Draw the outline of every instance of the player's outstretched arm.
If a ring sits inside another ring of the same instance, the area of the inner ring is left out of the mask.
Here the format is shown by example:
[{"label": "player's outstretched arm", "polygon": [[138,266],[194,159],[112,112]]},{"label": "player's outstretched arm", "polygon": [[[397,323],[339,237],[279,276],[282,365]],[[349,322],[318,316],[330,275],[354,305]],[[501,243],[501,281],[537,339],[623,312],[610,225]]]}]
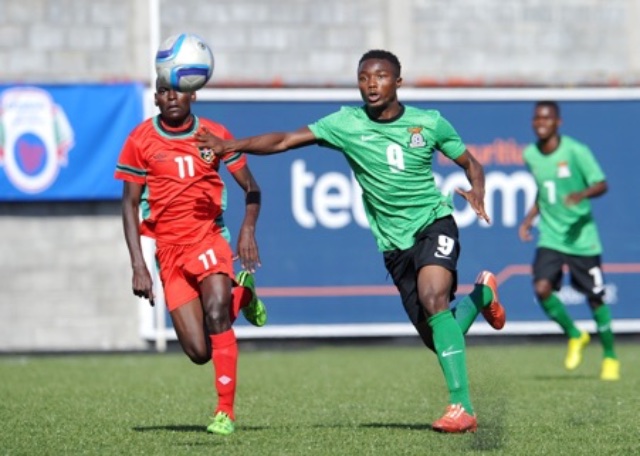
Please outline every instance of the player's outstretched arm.
[{"label": "player's outstretched arm", "polygon": [[253,273],[261,264],[257,242],[255,236],[257,222],[261,206],[261,191],[255,179],[250,170],[248,165],[247,165],[231,174],[245,193],[245,214],[238,237],[236,256],[240,259],[242,268]]},{"label": "player's outstretched arm", "polygon": [[200,129],[195,135],[196,143],[199,148],[206,148],[210,149],[217,155],[224,155],[231,152],[238,151],[256,155],[265,155],[279,153],[313,144],[318,141],[315,136],[308,127],[304,127],[298,130],[290,132],[274,132],[261,135],[238,139],[224,141],[212,134],[205,128]]},{"label": "player's outstretched arm", "polygon": [[490,224],[490,219],[485,210],[484,204],[485,190],[485,179],[483,167],[467,149],[463,154],[454,160],[457,164],[465,170],[465,173],[471,185],[471,189],[466,191],[456,187],[455,192],[465,198],[475,211],[478,217],[483,219]]},{"label": "player's outstretched arm", "polygon": [[123,225],[125,238],[129,253],[133,275],[132,280],[132,288],[135,295],[149,300],[151,305],[154,305],[152,284],[152,280],[144,259],[141,246],[139,228],[139,206],[143,189],[143,185],[126,181],[124,183],[122,202],[122,211]]}]

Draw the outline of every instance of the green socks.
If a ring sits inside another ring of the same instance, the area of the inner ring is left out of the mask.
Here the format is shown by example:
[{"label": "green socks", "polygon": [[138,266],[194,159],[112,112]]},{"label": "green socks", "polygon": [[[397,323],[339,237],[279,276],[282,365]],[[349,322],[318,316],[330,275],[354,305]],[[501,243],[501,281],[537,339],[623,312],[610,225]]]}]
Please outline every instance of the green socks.
[{"label": "green socks", "polygon": [[459,301],[453,311],[454,317],[460,328],[463,334],[466,334],[481,310],[493,300],[493,293],[488,286],[480,284],[476,284],[472,292]]},{"label": "green socks", "polygon": [[[605,358],[610,358],[617,359],[614,347],[614,337],[611,326],[611,314],[609,306],[603,304],[591,312],[596,323],[597,329],[603,349]],[[542,307],[549,317],[560,325],[567,336],[571,338],[575,338],[580,337],[581,332],[575,325],[559,298],[553,293],[549,298],[541,302]]]},{"label": "green socks", "polygon": [[561,300],[555,294],[551,294],[548,298],[540,302],[543,309],[550,319],[551,319],[560,325],[566,335],[571,338],[578,338],[581,334],[580,330],[576,327],[572,319],[567,312],[565,307]]},{"label": "green socks", "polygon": [[438,313],[430,317],[427,321],[433,332],[433,339],[437,356],[442,369],[450,396],[450,404],[455,404],[460,403],[469,414],[474,414],[469,394],[469,389],[466,362],[466,354],[464,338],[460,327],[449,310]]},{"label": "green socks", "polygon": [[593,311],[593,317],[596,323],[597,329],[603,349],[605,358],[610,358],[617,359],[614,347],[614,337],[611,326],[611,314],[609,306],[603,304]]}]

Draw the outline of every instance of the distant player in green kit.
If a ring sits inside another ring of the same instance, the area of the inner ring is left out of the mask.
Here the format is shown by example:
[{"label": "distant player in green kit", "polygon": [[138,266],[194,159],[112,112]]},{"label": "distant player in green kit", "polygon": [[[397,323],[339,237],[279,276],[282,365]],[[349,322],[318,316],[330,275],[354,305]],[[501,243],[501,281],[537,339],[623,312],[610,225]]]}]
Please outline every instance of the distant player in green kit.
[{"label": "distant player in green kit", "polygon": [[541,215],[538,227],[539,237],[533,267],[535,295],[549,318],[558,323],[569,339],[565,365],[568,370],[576,369],[581,362],[583,348],[589,343],[590,337],[588,333],[577,328],[555,291],[560,290],[563,274],[563,266],[567,266],[571,276],[571,284],[578,291],[585,295],[591,308],[604,351],[601,375],[602,380],[619,380],[620,364],[615,354],[610,310],[603,300],[605,290],[600,256],[602,248],[589,199],[603,195],[607,190],[605,175],[588,147],[565,135],[558,134],[561,120],[558,104],[552,101],[541,101],[536,104],[533,119],[533,129],[539,141],[524,149],[524,161],[533,175],[538,188],[536,202],[527,214],[519,229],[520,238],[524,241],[532,240],[530,232],[535,217]]},{"label": "distant player in green kit", "polygon": [[449,307],[457,286],[457,263],[460,250],[457,225],[452,216],[453,208],[451,197],[444,197],[436,187],[432,170],[433,156],[438,149],[464,169],[471,184],[471,190],[456,190],[468,202],[480,218],[489,221],[484,208],[485,185],[483,168],[468,151],[453,127],[438,111],[417,109],[400,103],[396,93],[402,82],[400,62],[394,54],[381,50],[374,50],[363,54],[358,67],[358,85],[365,105],[360,107],[346,107],[294,132],[269,134],[230,141],[222,141],[205,131],[197,135],[200,147],[210,148],[218,155],[239,151],[262,155],[277,153],[313,144],[327,146],[343,153],[363,191],[364,208],[379,250],[383,253],[385,264],[399,291],[406,311],[426,346],[436,353],[449,391],[449,403],[445,415],[433,423],[433,429],[442,432],[474,432],[477,427],[477,421],[470,398],[467,371],[464,335],[480,312],[493,328],[500,329],[505,325],[505,312],[498,299],[496,278],[489,271],[482,271],[473,292],[458,303],[454,314]]}]

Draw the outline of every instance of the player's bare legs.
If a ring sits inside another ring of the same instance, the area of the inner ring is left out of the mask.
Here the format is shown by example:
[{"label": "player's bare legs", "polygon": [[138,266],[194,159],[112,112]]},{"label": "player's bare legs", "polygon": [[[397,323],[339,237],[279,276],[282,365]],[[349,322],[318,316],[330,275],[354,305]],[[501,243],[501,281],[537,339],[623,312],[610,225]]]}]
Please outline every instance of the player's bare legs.
[{"label": "player's bare legs", "polygon": [[477,423],[469,395],[469,390],[464,337],[461,328],[455,320],[449,308],[450,295],[453,284],[453,274],[446,268],[435,265],[429,265],[421,268],[418,273],[418,295],[428,317],[428,323],[433,333],[433,340],[440,365],[442,369],[449,392],[449,405],[444,416],[433,423],[433,430],[445,432],[459,432],[476,431]]},{"label": "player's bare legs", "polygon": [[185,354],[195,363],[200,365],[205,364],[211,361],[211,354],[209,336],[205,331],[204,320],[204,315],[200,299],[196,298],[170,312],[172,322],[180,344]]},{"label": "player's bare legs", "polygon": [[227,435],[234,431],[234,402],[235,396],[238,352],[236,338],[231,325],[230,309],[231,303],[231,278],[222,274],[215,274],[207,277],[200,283],[202,302],[197,298],[179,307],[171,312],[172,321],[179,341],[184,351],[194,363],[201,364],[213,361],[215,384],[218,395],[218,405],[214,414],[214,421],[208,428],[209,432]]},{"label": "player's bare legs", "polygon": [[[498,330],[503,328],[506,320],[506,313],[503,306],[500,304],[497,289],[497,282],[494,275],[488,271],[482,271],[476,280],[474,290],[468,295],[462,298],[456,305],[452,312],[456,321],[460,327],[463,334],[466,334],[480,312],[487,321],[493,328]],[[412,322],[425,346],[435,353],[432,330],[426,319],[421,319],[417,322],[411,317]]]},{"label": "player's bare legs", "polygon": [[204,278],[200,283],[200,289],[202,296],[202,303],[206,325],[209,331],[212,350],[211,357],[214,365],[215,385],[218,395],[218,403],[214,415],[214,420],[207,428],[208,432],[224,435],[231,434],[234,430],[234,404],[237,379],[237,369],[238,349],[236,337],[231,325],[230,311],[231,305],[232,281],[226,274],[214,274]]},{"label": "player's bare legs", "polygon": [[418,277],[417,282],[419,299],[428,316],[433,316],[441,312],[449,311],[450,297],[450,291],[453,284],[453,276],[451,272],[445,268],[437,265],[428,265],[421,268],[418,272]]},{"label": "player's bare legs", "polygon": [[204,312],[206,326],[209,330],[210,334],[219,334],[231,329],[231,322],[229,308],[231,304],[231,300],[232,280],[225,274],[213,274],[204,278],[200,283],[200,287],[202,298],[202,305]]}]

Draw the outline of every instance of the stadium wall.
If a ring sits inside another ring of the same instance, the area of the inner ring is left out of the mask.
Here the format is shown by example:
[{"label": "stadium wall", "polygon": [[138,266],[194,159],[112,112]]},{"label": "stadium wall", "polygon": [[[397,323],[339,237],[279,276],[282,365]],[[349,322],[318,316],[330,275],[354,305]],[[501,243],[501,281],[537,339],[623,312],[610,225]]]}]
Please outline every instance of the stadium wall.
[{"label": "stadium wall", "polygon": [[0,245],[0,352],[37,351],[130,350],[146,348],[147,344],[140,336],[138,305],[130,290],[131,279],[129,261],[123,241],[119,202],[33,202],[26,204],[0,203],[0,214],[2,238]]},{"label": "stadium wall", "polygon": [[429,1],[421,0],[328,0],[320,2],[308,0],[235,0],[226,2],[191,0],[34,0],[9,1],[0,1],[0,57],[3,63],[0,82],[60,82],[135,81],[149,83],[153,41],[183,31],[197,32],[211,44],[217,59],[217,70],[212,84],[222,86],[254,85],[263,86],[343,86],[352,84],[357,59],[367,49],[381,47],[397,52],[403,63],[407,84],[430,85],[528,86],[631,85],[640,81],[640,0],[528,0]]}]

